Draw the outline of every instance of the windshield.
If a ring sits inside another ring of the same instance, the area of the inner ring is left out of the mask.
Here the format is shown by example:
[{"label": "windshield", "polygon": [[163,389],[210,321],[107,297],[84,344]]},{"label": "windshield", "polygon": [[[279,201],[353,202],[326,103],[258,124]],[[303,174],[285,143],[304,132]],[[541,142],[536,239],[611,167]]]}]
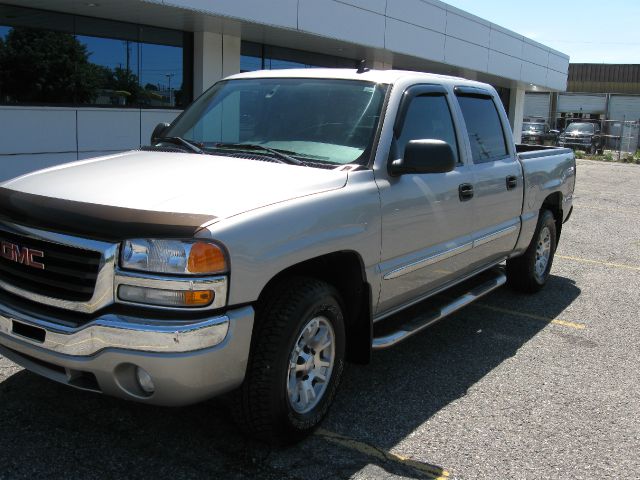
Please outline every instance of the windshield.
[{"label": "windshield", "polygon": [[322,79],[261,78],[232,80],[218,83],[192,104],[166,133],[166,137],[181,137],[207,151],[223,154],[230,150],[222,150],[223,144],[232,144],[234,149],[242,150],[241,144],[257,145],[286,153],[299,159],[334,164],[363,163],[367,162],[381,113],[387,86],[361,81]]},{"label": "windshield", "polygon": [[594,133],[594,125],[589,123],[572,123],[567,127],[566,131],[569,132]]},{"label": "windshield", "polygon": [[524,123],[523,126],[523,130],[528,131],[540,132],[544,133],[544,126],[543,124],[531,123]]}]

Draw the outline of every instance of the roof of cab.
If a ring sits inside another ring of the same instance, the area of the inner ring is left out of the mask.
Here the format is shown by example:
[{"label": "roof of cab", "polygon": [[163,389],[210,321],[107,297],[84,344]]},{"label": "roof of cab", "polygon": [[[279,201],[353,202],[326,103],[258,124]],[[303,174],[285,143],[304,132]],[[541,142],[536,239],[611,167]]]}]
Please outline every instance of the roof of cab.
[{"label": "roof of cab", "polygon": [[486,88],[491,86],[486,84],[457,77],[429,73],[397,70],[366,70],[360,73],[355,69],[310,68],[308,69],[297,69],[263,70],[236,74],[226,78],[231,79],[272,78],[317,78],[362,80],[386,84],[392,84],[404,79],[411,79],[416,81],[433,83],[482,87]]}]

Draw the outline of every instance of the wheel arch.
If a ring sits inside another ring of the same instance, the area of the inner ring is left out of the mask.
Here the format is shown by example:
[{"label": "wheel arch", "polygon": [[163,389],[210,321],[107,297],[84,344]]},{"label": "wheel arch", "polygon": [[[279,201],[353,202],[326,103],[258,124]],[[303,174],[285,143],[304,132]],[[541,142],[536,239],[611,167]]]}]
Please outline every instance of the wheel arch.
[{"label": "wheel arch", "polygon": [[344,311],[346,338],[346,358],[352,363],[365,364],[370,361],[373,330],[372,315],[372,296],[371,287],[367,280],[364,263],[359,253],[351,250],[345,250],[322,255],[291,266],[278,273],[270,279],[261,292],[257,302],[258,318],[260,307],[273,289],[277,289],[280,284],[288,278],[296,276],[315,278],[326,282],[337,289],[342,299]]},{"label": "wheel arch", "polygon": [[541,211],[548,210],[554,215],[556,227],[556,249],[559,242],[563,224],[563,211],[562,207],[563,203],[563,196],[561,192],[554,192],[546,197],[541,207]]}]

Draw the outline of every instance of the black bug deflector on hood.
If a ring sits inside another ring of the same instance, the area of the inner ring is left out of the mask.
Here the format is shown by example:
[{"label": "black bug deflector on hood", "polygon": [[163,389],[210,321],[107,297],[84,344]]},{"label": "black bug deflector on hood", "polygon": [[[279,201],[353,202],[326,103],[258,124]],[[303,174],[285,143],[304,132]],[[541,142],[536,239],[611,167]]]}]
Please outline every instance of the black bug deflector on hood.
[{"label": "black bug deflector on hood", "polygon": [[102,240],[111,241],[121,241],[129,238],[148,237],[171,238],[192,238],[201,226],[217,219],[214,215],[193,214],[142,210],[80,202],[31,194],[0,187],[0,219],[25,226]]}]

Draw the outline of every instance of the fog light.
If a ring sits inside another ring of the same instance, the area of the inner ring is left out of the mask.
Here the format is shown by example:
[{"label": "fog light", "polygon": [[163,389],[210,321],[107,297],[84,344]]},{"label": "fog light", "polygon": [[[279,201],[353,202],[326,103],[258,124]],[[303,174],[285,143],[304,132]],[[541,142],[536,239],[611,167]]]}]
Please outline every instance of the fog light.
[{"label": "fog light", "polygon": [[145,304],[172,307],[205,307],[213,302],[215,295],[213,291],[207,290],[198,290],[194,291],[182,290],[168,290],[142,287],[127,285],[121,285],[118,290],[118,298],[124,301]]},{"label": "fog light", "polygon": [[151,377],[148,372],[140,367],[136,367],[136,377],[139,385],[142,390],[147,394],[153,394],[155,390],[155,386]]}]

